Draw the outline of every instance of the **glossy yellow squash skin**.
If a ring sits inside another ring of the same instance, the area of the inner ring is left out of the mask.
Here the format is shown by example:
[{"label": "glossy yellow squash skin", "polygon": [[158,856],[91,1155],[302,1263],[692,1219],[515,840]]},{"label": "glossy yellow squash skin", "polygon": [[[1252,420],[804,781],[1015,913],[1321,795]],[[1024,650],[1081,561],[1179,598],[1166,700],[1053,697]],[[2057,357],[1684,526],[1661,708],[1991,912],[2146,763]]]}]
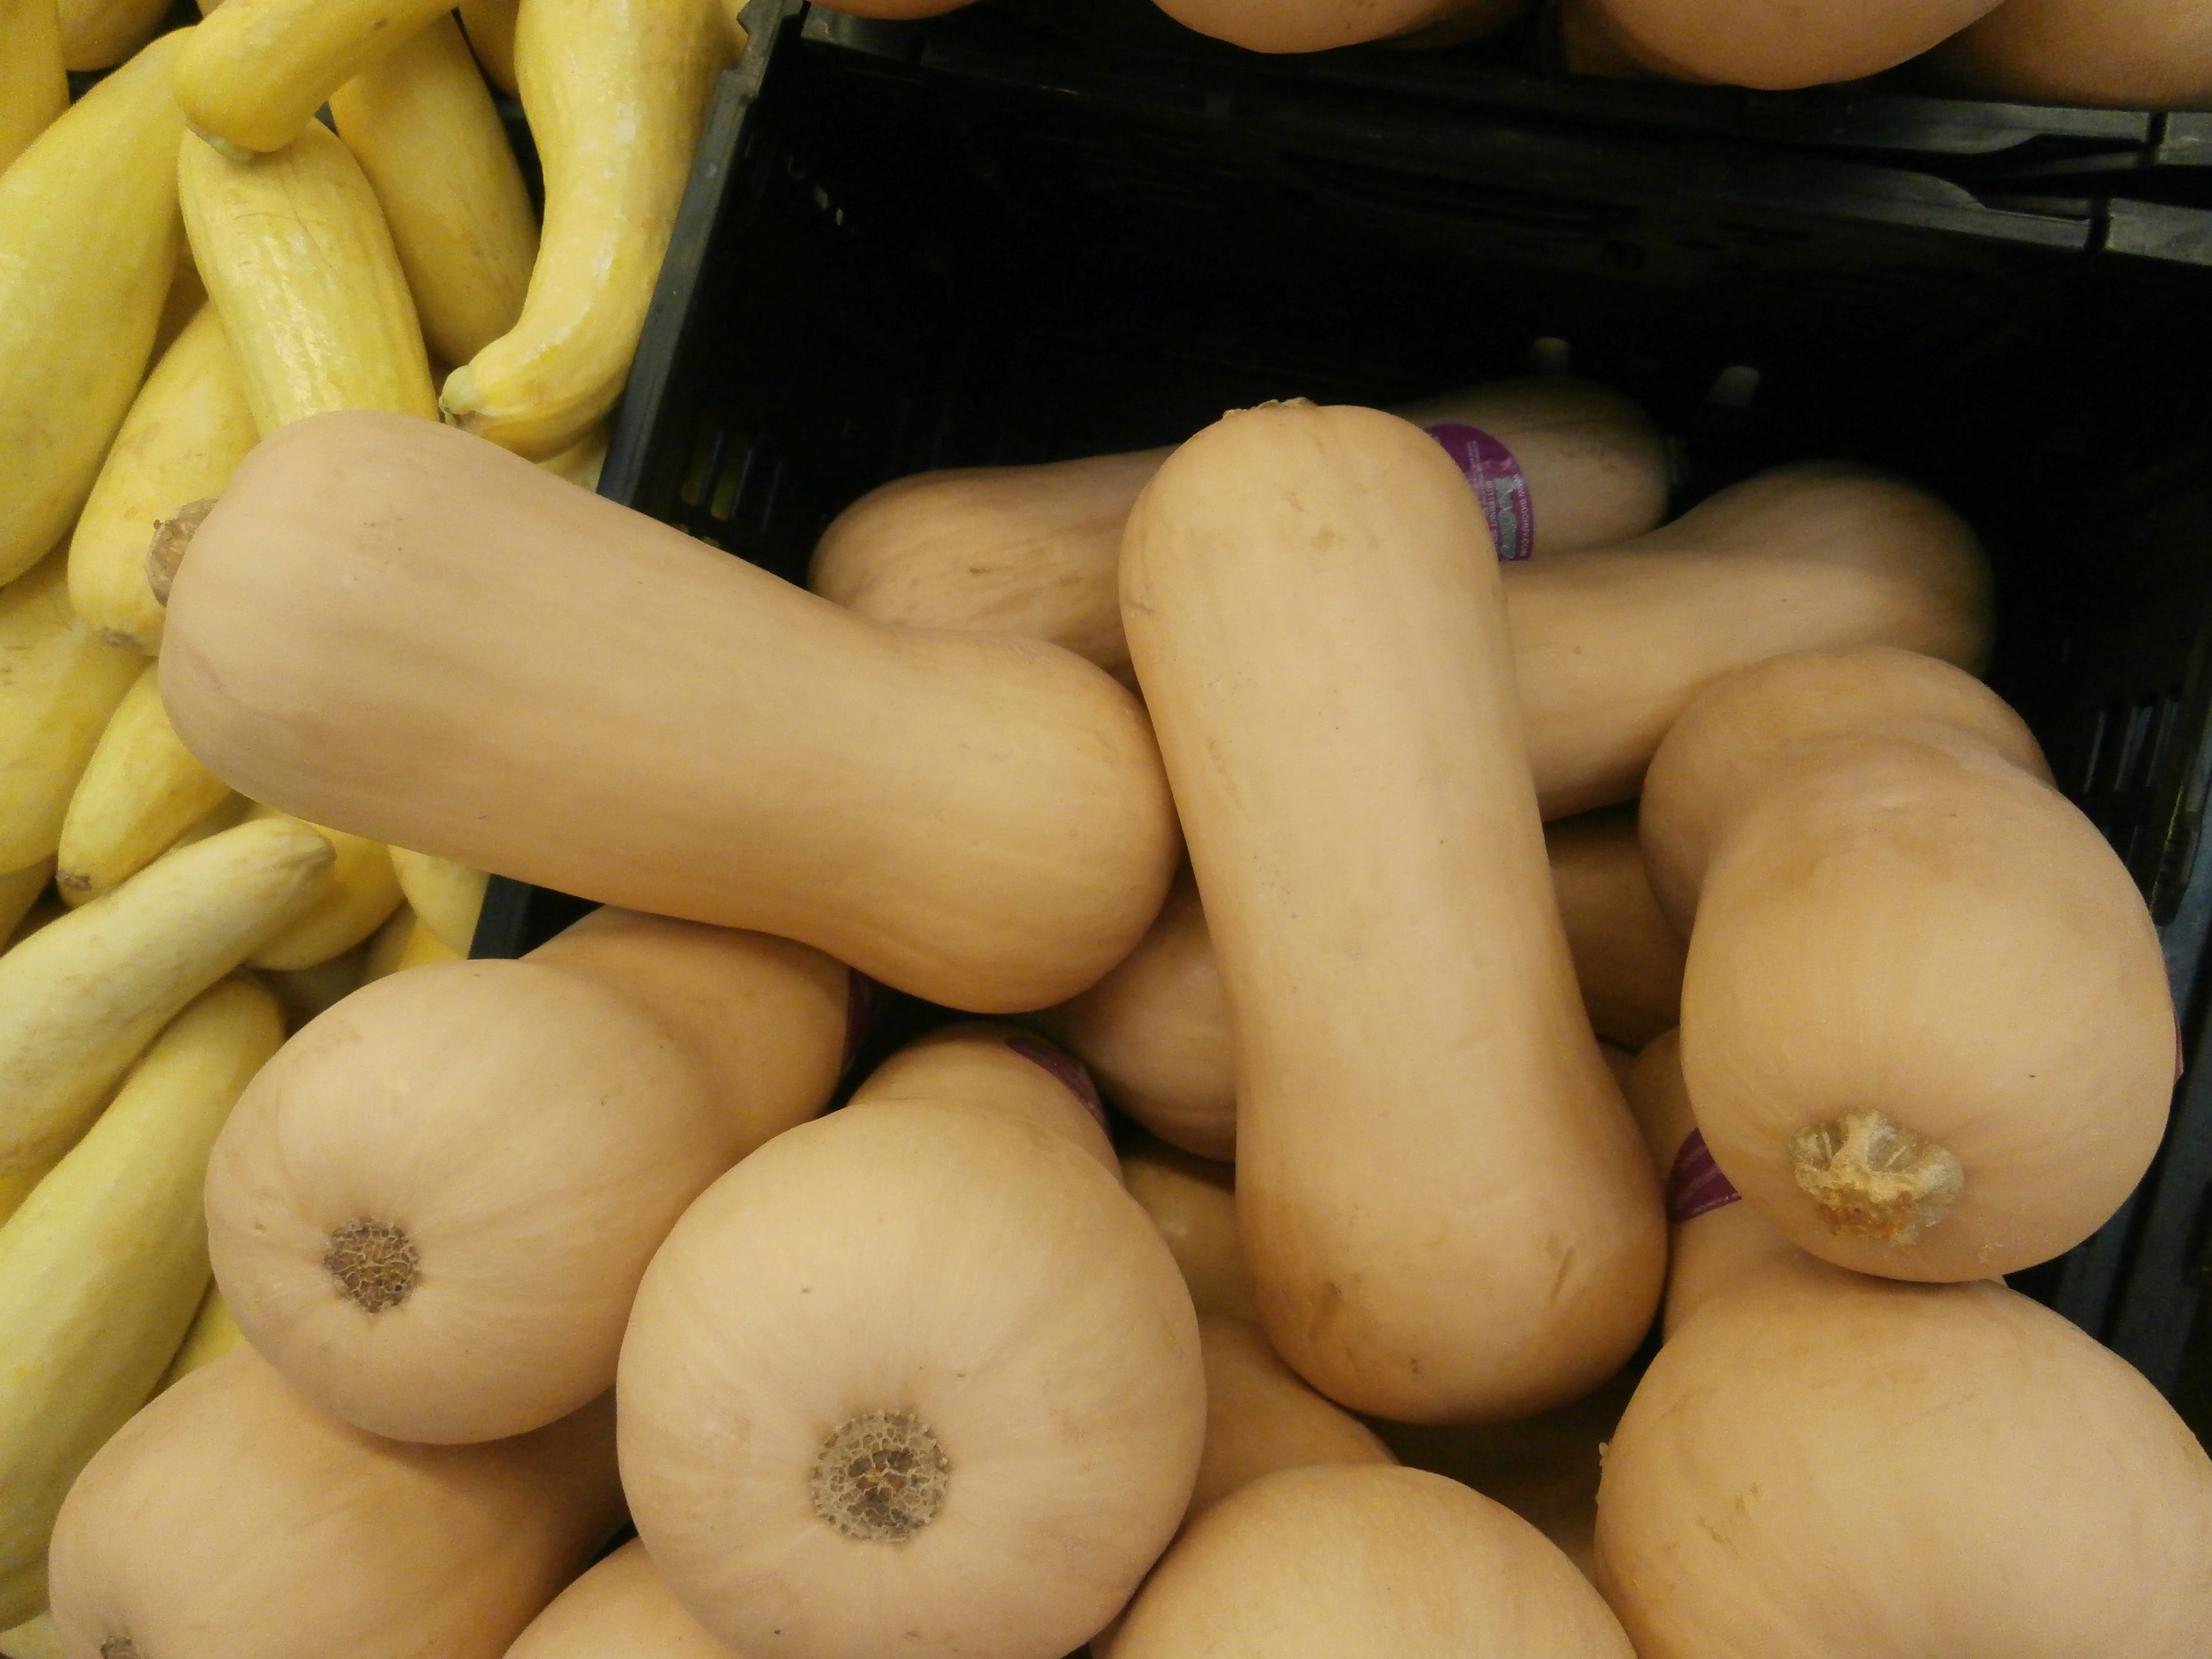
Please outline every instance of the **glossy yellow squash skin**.
[{"label": "glossy yellow squash skin", "polygon": [[198,133],[239,152],[275,152],[295,142],[325,102],[343,85],[402,46],[450,8],[434,0],[227,0],[202,24],[172,72],[172,88],[185,116]]},{"label": "glossy yellow squash skin", "polygon": [[470,47],[490,82],[511,96],[518,91],[514,62],[514,40],[520,0],[464,0],[457,9]]},{"label": "glossy yellow squash skin", "polygon": [[51,124],[0,177],[0,583],[13,582],[67,532],[130,406],[150,356],[179,246],[175,155],[184,124],[167,90],[167,66],[191,33],[179,30],[155,42]]},{"label": "glossy yellow squash skin", "polygon": [[235,787],[320,823],[629,908],[763,931],[809,944],[894,987],[977,1013],[1047,1006],[1091,984],[1130,950],[1159,908],[1180,852],[1172,809],[1151,730],[1133,696],[1070,653],[1016,637],[908,630],[872,623],[450,428],[350,412],[299,423],[257,447],[198,533],[173,588],[161,677],[165,703],[186,745]]},{"label": "glossy yellow squash skin", "polygon": [[388,849],[400,886],[410,908],[453,956],[469,954],[489,882],[487,872],[447,860],[395,848]]},{"label": "glossy yellow squash skin", "polygon": [[1121,564],[1123,617],[1186,833],[1233,1020],[1237,1090],[1237,1208],[1243,1247],[1270,1339],[1302,1376],[1340,1404],[1405,1421],[1472,1420],[1528,1415],[1587,1392],[1626,1359],[1655,1311],[1663,1276],[1664,1221],[1646,1158],[1583,1011],[1555,902],[1521,727],[1496,557],[1480,512],[1455,465],[1419,428],[1374,410],[1292,404],[1237,412],[1200,434],[1162,467],[1132,514]]},{"label": "glossy yellow squash skin", "polygon": [[63,58],[62,36],[56,0],[5,0],[0,6],[0,173],[3,171],[30,143],[66,109],[70,101]]},{"label": "glossy yellow squash skin", "polygon": [[55,886],[64,901],[75,906],[106,894],[148,865],[231,794],[228,787],[195,760],[177,738],[161,704],[155,666],[147,662],[111,717],[73,793],[61,829]]},{"label": "glossy yellow squash skin", "polygon": [[295,971],[316,967],[345,953],[375,933],[402,902],[401,889],[387,848],[380,842],[289,817],[258,804],[248,811],[248,819],[277,819],[321,835],[334,850],[327,883],[319,897],[279,932],[259,945],[247,961],[250,967],[276,971]]}]

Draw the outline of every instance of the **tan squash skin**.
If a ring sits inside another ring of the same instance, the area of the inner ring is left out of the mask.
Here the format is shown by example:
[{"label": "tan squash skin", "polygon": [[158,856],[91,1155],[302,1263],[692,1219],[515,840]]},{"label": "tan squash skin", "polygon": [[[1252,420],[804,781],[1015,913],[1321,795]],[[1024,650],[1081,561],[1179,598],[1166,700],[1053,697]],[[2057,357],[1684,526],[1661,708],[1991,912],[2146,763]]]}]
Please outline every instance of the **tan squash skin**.
[{"label": "tan squash skin", "polygon": [[2006,0],[2006,3],[1948,41],[1931,57],[1930,66],[1984,96],[2081,105],[2150,109],[2201,108],[2212,101],[2212,15],[2193,0]]},{"label": "tan squash skin", "polygon": [[1626,1638],[1587,1580],[1540,1533],[1499,1504],[1436,1474],[1384,1466],[1322,1466],[1284,1470],[1252,1483],[1212,1509],[1178,1540],[1131,1608],[1112,1653],[1118,1659],[1634,1659]]},{"label": "tan squash skin", "polygon": [[1012,1121],[1045,1125],[1070,1138],[1120,1180],[1122,1170],[1107,1134],[1103,1109],[1081,1062],[1030,1032],[1007,1024],[967,1021],[935,1031],[909,1044],[880,1065],[853,1094],[854,1103],[900,1100],[948,1101],[1003,1114]]},{"label": "tan squash skin", "polygon": [[[808,579],[812,590],[881,622],[1024,634],[1065,646],[1126,680],[1131,672],[1119,609],[1117,574],[1121,536],[1130,507],[1171,447],[1036,465],[945,470],[895,480],[864,495],[834,520],[818,543]],[[1536,555],[1613,544],[1650,529],[1665,514],[1670,463],[1664,435],[1632,401],[1607,389],[1562,375],[1501,381],[1442,395],[1395,411],[1423,426],[1453,422],[1480,427],[1507,445],[1523,470],[1534,507]]]},{"label": "tan squash skin", "polygon": [[1207,1425],[1203,1455],[1184,1523],[1186,1528],[1213,1505],[1252,1481],[1279,1469],[1314,1465],[1395,1462],[1389,1449],[1364,1424],[1312,1391],[1276,1354],[1261,1328],[1247,1320],[1202,1316],[1200,1334],[1206,1381]]},{"label": "tan squash skin", "polygon": [[1676,78],[1774,90],[1863,79],[1913,58],[1990,12],[1999,0],[1564,0],[1569,29],[1580,29],[1578,14],[1593,17],[1592,31],[1607,37],[1636,63]]},{"label": "tan squash skin", "polygon": [[495,1659],[621,1522],[611,1402],[602,1402],[526,1437],[471,1447],[422,1447],[380,1440],[313,1410],[249,1349],[204,1366],[157,1396],[98,1452],[72,1489],[58,1518],[50,1559],[52,1613],[70,1659]]},{"label": "tan squash skin", "polygon": [[[641,1537],[685,1607],[745,1659],[877,1659],[891,1651],[992,1659],[1060,1659],[1122,1606],[1181,1520],[1200,1461],[1206,1409],[1194,1314],[1169,1251],[1120,1183],[1059,1128],[942,1101],[859,1103],[781,1135],[708,1189],[678,1224],[646,1274],[623,1349],[618,1386],[623,1476]],[[886,1508],[880,1535],[842,1531],[830,1515],[854,1516],[849,1498],[817,1483],[848,1465],[839,1449],[870,1420],[908,1439],[921,1469],[945,1458],[933,1508],[919,1479],[910,1514]]]},{"label": "tan squash skin", "polygon": [[[1662,1332],[1668,1337],[1719,1291],[1771,1261],[1795,1257],[1801,1253],[1752,1206],[1737,1200],[1690,1219],[1671,1222],[1669,1261]],[[1698,1126],[1681,1069],[1679,1032],[1670,1031],[1654,1040],[1637,1058],[1624,1089],[1662,1184],[1670,1182],[1684,1144]]]},{"label": "tan squash skin", "polygon": [[259,800],[417,851],[643,911],[760,930],[811,945],[895,988],[976,1012],[1047,1006],[1086,987],[1132,949],[1160,907],[1179,853],[1173,811],[1144,712],[1127,692],[1070,653],[1017,637],[908,630],[871,623],[450,428],[351,410],[296,422],[251,453],[191,543],[172,592],[161,672],[163,699],[179,733],[201,761]]},{"label": "tan squash skin", "polygon": [[1968,675],[1906,653],[1869,649],[1800,653],[1746,670],[1710,690],[1679,722],[1655,761],[1641,812],[1645,852],[1660,903],[1678,919],[1695,914],[1682,998],[1681,1062],[1700,1128],[1719,1167],[1748,1202],[1801,1249],[1863,1272],[1923,1280],[1980,1279],[2049,1260],[2101,1225],[2138,1182],[2162,1137],[2175,1069],[2174,1017],[2158,938],[2134,883],[2095,828],[2052,788],[2035,742],[2014,713]]},{"label": "tan squash skin", "polygon": [[1164,466],[1133,513],[1122,564],[1124,617],[1202,890],[1236,1033],[1239,1230],[1270,1340],[1306,1380],[1343,1405],[1403,1421],[1500,1419],[1531,1414],[1585,1393],[1620,1365],[1650,1323],[1663,1279],[1664,1223],[1647,1160],[1583,1012],[1551,888],[1514,691],[1496,561],[1478,507],[1449,460],[1417,427],[1373,410],[1270,404],[1232,415],[1194,439]]},{"label": "tan squash skin", "polygon": [[1596,1533],[1601,1586],[1644,1659],[2199,1659],[2212,1625],[2212,1464],[2180,1419],[2136,1371],[2057,1315],[1996,1284],[1910,1285],[1855,1275],[1800,1255],[1767,1267],[1718,1295],[1657,1354],[1607,1448]]},{"label": "tan squash skin", "polygon": [[1553,884],[1585,1008],[1600,1038],[1636,1051],[1677,1023],[1686,946],[1656,905],[1643,862],[1633,806],[1575,816],[1547,825],[1546,836]]},{"label": "tan squash skin", "polygon": [[1170,1246],[1200,1316],[1212,1314],[1257,1322],[1259,1316],[1237,1231],[1233,1167],[1200,1158],[1139,1132],[1139,1137],[1121,1158],[1124,1182]]},{"label": "tan squash skin", "polygon": [[520,961],[451,962],[376,980],[308,1024],[255,1079],[219,1139],[206,1185],[211,1256],[225,1296],[248,1340],[316,1405],[368,1431],[433,1444],[489,1440],[534,1429],[575,1410],[611,1387],[632,1298],[653,1252],[693,1199],[734,1162],[827,1103],[842,1066],[848,969],[806,947],[759,935],[602,909]]},{"label": "tan squash skin", "polygon": [[507,1650],[506,1659],[733,1659],[731,1652],[681,1607],[639,1540],[633,1539],[591,1568],[553,1600]]},{"label": "tan squash skin", "polygon": [[1269,4],[1267,0],[1170,0],[1160,9],[1194,31],[1257,52],[1277,53],[1312,52],[1410,34],[1450,30],[1453,39],[1469,39],[1502,27],[1526,9],[1530,0],[1389,0],[1388,4],[1360,3],[1358,0],[1298,0],[1297,3]]}]

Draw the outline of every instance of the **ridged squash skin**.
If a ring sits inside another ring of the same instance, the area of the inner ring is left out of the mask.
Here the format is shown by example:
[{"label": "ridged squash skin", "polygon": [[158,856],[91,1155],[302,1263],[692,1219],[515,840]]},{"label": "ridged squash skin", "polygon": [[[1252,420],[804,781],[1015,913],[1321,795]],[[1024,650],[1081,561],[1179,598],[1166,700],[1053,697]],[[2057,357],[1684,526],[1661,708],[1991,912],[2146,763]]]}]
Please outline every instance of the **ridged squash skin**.
[{"label": "ridged squash skin", "polygon": [[718,73],[729,60],[730,38],[712,0],[523,0],[517,15],[514,57],[521,99],[544,168],[545,214],[540,248],[520,322],[447,378],[441,406],[467,429],[533,459],[556,453],[580,440],[612,405],[627,376]]},{"label": "ridged squash skin", "polygon": [[2203,107],[2212,97],[2212,17],[2188,0],[2008,0],[2006,3],[1954,36],[1935,52],[1930,66],[1984,96],[2056,103],[2156,110]]},{"label": "ridged squash skin", "polygon": [[63,59],[62,36],[56,0],[0,0],[0,172],[3,172],[30,143],[67,108],[70,100]]},{"label": "ridged squash skin", "polygon": [[178,155],[177,178],[193,256],[224,325],[259,433],[263,437],[307,416],[334,410],[380,410],[436,420],[437,411],[422,337],[402,267],[374,190],[343,141],[317,122],[310,122],[282,149],[239,159],[228,158],[197,136],[186,135]]},{"label": "ridged squash skin", "polygon": [[175,266],[179,237],[174,156],[184,124],[166,88],[169,64],[191,33],[179,30],[155,42],[49,125],[0,176],[0,584],[15,581],[67,532],[140,386]]},{"label": "ridged squash skin", "polygon": [[1540,1532],[1499,1504],[1439,1474],[1389,1466],[1337,1465],[1289,1468],[1256,1480],[1216,1505],[1176,1542],[1132,1606],[1112,1651],[1114,1659],[1635,1659],[1626,1636],[1588,1581]]},{"label": "ridged squash skin", "polygon": [[[1128,511],[1171,447],[1035,465],[927,471],[882,485],[848,507],[824,530],[810,565],[809,587],[866,616],[910,625],[1018,633],[1061,644],[1126,679],[1130,671],[1119,608],[1117,566]],[[1535,556],[1618,544],[1653,528],[1666,511],[1670,465],[1665,437],[1641,410],[1617,392],[1565,376],[1540,376],[1472,386],[1395,410],[1419,425],[1470,424],[1505,444],[1525,477]]]},{"label": "ridged squash skin", "polygon": [[269,994],[243,981],[225,981],[203,994],[157,1036],[92,1128],[0,1230],[0,1475],[9,1498],[0,1515],[0,1627],[16,1625],[46,1607],[46,1546],[53,1519],[79,1470],[154,1389],[193,1318],[207,1279],[205,1232],[199,1197],[209,1149],[237,1096],[283,1040],[281,1015]]},{"label": "ridged squash skin", "polygon": [[848,969],[805,947],[765,937],[603,909],[520,961],[456,962],[377,980],[306,1026],[242,1101],[211,1162],[205,1194],[216,1274],[242,1331],[310,1401],[359,1427],[407,1441],[454,1444],[529,1431],[574,1411],[611,1386],[632,1297],[654,1250],[696,1195],[755,1146],[827,1104],[844,1049]]},{"label": "ridged squash skin", "polygon": [[1497,562],[1480,513],[1455,467],[1418,427],[1373,410],[1295,404],[1232,413],[1165,463],[1132,514],[1121,565],[1124,619],[1206,906],[1235,1033],[1239,1231],[1270,1340],[1306,1380],[1343,1405],[1403,1421],[1482,1420],[1529,1415],[1589,1391],[1628,1358],[1656,1310],[1664,1270],[1664,1216],[1640,1141],[1583,1013],[1553,893],[1514,684]]},{"label": "ridged squash skin", "polygon": [[[1177,1527],[1200,1461],[1206,1412],[1195,1317],[1170,1252],[1118,1181],[1061,1127],[947,1101],[907,1099],[856,1103],[773,1140],[701,1195],[647,1272],[625,1340],[618,1382],[623,1482],[641,1538],[685,1607],[746,1658],[872,1659],[890,1650],[997,1659],[1058,1659],[1108,1622]],[[844,1482],[874,1438],[916,1474],[872,1508]]]},{"label": "ridged squash skin", "polygon": [[65,550],[57,548],[33,568],[0,588],[0,869],[18,870],[52,857],[58,848],[70,802],[111,719],[145,665],[136,649],[108,642],[70,605]]},{"label": "ridged squash skin", "polygon": [[177,738],[161,704],[155,665],[147,662],[111,717],[72,794],[59,838],[55,887],[64,901],[75,906],[109,892],[162,854],[185,832],[227,799],[231,790],[194,759]]},{"label": "ridged squash skin", "polygon": [[274,152],[295,143],[332,93],[402,46],[451,7],[434,0],[226,0],[200,27],[190,48],[179,58],[172,74],[172,90],[188,122],[199,134],[244,152]]},{"label": "ridged squash skin", "polygon": [[1453,40],[1472,39],[1500,27],[1528,9],[1529,0],[1389,0],[1388,4],[1360,4],[1355,0],[1297,0],[1297,3],[1267,3],[1266,0],[1170,0],[1161,9],[1195,32],[1256,52],[1273,53],[1309,52],[1409,35],[1449,30]]},{"label": "ridged squash skin", "polygon": [[2136,1185],[2163,1137],[2177,1064],[2174,1012],[2157,933],[2134,882],[2097,829],[2054,788],[2033,736],[1994,694],[1960,670],[1902,651],[1800,653],[1742,671],[1707,691],[1674,727],[1652,768],[1640,828],[1658,900],[1691,934],[1682,1002],[1681,1065],[1701,1131],[1718,1166],[1748,1202],[1800,1248],[1857,1271],[1928,1281],[1983,1279],[2050,1260],[2101,1226]]},{"label": "ridged squash skin", "polygon": [[242,962],[258,942],[315,896],[331,860],[330,845],[313,831],[279,823],[252,823],[169,854],[117,891],[56,920],[0,957],[0,1220],[11,1212],[96,1116],[109,1089],[173,1015]]},{"label": "ridged squash skin", "polygon": [[464,362],[513,326],[520,314],[538,249],[538,231],[524,180],[488,90],[454,17],[437,16],[400,46],[331,93],[330,104],[339,133],[375,189],[431,351],[449,364]]},{"label": "ridged squash skin", "polygon": [[1089,985],[1133,947],[1164,899],[1180,846],[1156,744],[1137,701],[1098,670],[1051,646],[1012,637],[907,630],[871,623],[455,430],[388,416],[349,413],[299,424],[257,447],[194,538],[173,590],[161,672],[164,701],[186,745],[235,787],[319,823],[625,907],[767,932],[810,944],[893,987],[978,1013],[1046,1006]]},{"label": "ridged squash skin", "polygon": [[603,1401],[532,1435],[483,1445],[434,1448],[380,1440],[313,1410],[249,1349],[207,1365],[157,1397],[100,1449],[73,1486],[56,1527],[50,1563],[53,1615],[70,1659],[113,1659],[123,1651],[174,1659],[495,1659],[614,1531],[623,1513],[613,1452],[612,1402]]},{"label": "ridged squash skin", "polygon": [[619,1654],[625,1659],[735,1659],[734,1656],[681,1606],[639,1540],[632,1539],[584,1573],[538,1616],[508,1650],[505,1659],[606,1659]]},{"label": "ridged squash skin", "polygon": [[1856,1275],[1799,1255],[1729,1285],[1669,1339],[1643,1379],[1607,1448],[1597,1516],[1601,1586],[1645,1659],[1864,1659],[1865,1656],[2004,1655],[2008,1659],[2197,1658],[2212,1623],[2212,1462],[2174,1411],[2138,1372],[2058,1315],[1997,1284],[1911,1285]]},{"label": "ridged squash skin", "polygon": [[1680,79],[1777,90],[1865,79],[1916,58],[1990,12],[1999,0],[1565,0],[1565,27],[1606,40],[1640,67]]},{"label": "ridged squash skin", "polygon": [[204,303],[160,360],[130,408],[71,536],[69,555],[70,599],[80,616],[112,643],[129,643],[150,657],[159,650],[165,613],[145,574],[148,549],[158,525],[190,503],[216,495],[259,433],[216,307]]}]

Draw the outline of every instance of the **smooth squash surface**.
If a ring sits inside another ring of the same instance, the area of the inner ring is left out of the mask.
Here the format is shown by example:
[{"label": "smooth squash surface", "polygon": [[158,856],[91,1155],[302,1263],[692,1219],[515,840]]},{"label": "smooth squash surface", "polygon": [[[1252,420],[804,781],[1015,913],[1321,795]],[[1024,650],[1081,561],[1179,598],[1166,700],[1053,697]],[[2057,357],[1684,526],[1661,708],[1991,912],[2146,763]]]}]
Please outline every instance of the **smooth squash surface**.
[{"label": "smooth squash surface", "polygon": [[1568,0],[1569,11],[1594,14],[1598,28],[1642,66],[1680,78],[1767,89],[1793,88],[1866,78],[1915,58],[1991,11],[1999,0]]},{"label": "smooth squash surface", "polygon": [[1170,1246],[1200,1315],[1217,1314],[1257,1322],[1259,1317],[1237,1234],[1232,1166],[1197,1157],[1170,1145],[1140,1135],[1121,1159],[1124,1182]]},{"label": "smooth squash surface", "polygon": [[1132,515],[1122,562],[1124,617],[1202,890],[1236,1034],[1239,1228],[1265,1325],[1277,1348],[1309,1382],[1343,1405],[1406,1421],[1500,1419],[1532,1413],[1587,1391],[1620,1366],[1649,1324],[1663,1274],[1664,1226],[1656,1182],[1583,1011],[1551,887],[1515,693],[1496,559],[1480,514],[1454,465],[1416,426],[1372,410],[1273,404],[1230,415],[1163,465]]},{"label": "smooth squash surface", "polygon": [[811,945],[898,988],[981,1013],[1043,1007],[1086,987],[1129,951],[1158,909],[1178,856],[1176,827],[1152,738],[1135,699],[1080,659],[1031,640],[905,629],[868,622],[458,431],[392,416],[348,412],[297,423],[256,448],[194,538],[172,592],[160,683],[175,728],[204,763],[258,799],[380,841],[633,908],[769,933]]},{"label": "smooth squash surface", "polygon": [[934,1031],[902,1048],[872,1073],[852,1096],[852,1101],[948,1101],[1004,1115],[1011,1121],[1050,1127],[1082,1147],[1118,1179],[1122,1170],[1108,1136],[1103,1106],[1081,1061],[1032,1033],[1010,1024],[966,1021]]},{"label": "smooth squash surface", "polygon": [[2101,1225],[2139,1182],[2163,1134],[2177,1063],[2174,1017],[2159,939],[2135,884],[2098,830],[2052,787],[2035,741],[2013,711],[1966,673],[1904,651],[1799,653],[1742,672],[1712,689],[1677,723],[1654,764],[1641,815],[1646,857],[1661,904],[1691,929],[1681,1021],[1681,1065],[1704,1139],[1727,1179],[1793,1243],[1843,1266],[1899,1278],[1947,1281],[1998,1275],[2056,1256]]},{"label": "smooth squash surface", "polygon": [[731,1652],[681,1606],[639,1540],[633,1539],[584,1573],[538,1615],[507,1652],[506,1659],[732,1659]]},{"label": "smooth squash surface", "polygon": [[1938,49],[1933,66],[1984,95],[2069,104],[2150,109],[2201,108],[2212,101],[2212,14],[2192,0],[2008,0]]}]

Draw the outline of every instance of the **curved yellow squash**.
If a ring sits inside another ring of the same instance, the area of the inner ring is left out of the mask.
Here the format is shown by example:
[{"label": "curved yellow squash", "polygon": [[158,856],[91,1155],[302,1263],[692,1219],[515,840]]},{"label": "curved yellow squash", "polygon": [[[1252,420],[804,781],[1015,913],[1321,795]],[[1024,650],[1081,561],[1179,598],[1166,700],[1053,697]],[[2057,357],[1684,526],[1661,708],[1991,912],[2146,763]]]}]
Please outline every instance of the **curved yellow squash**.
[{"label": "curved yellow squash", "polygon": [[209,139],[245,152],[272,152],[294,143],[332,94],[451,8],[450,0],[230,0],[210,15],[175,65],[171,82],[177,103],[193,128]]},{"label": "curved yellow squash", "polygon": [[0,0],[0,172],[68,107],[69,98],[63,60],[60,25],[55,0]]},{"label": "curved yellow squash", "polygon": [[111,718],[74,793],[62,828],[56,884],[63,901],[74,906],[106,894],[152,861],[230,796],[230,787],[197,761],[179,739],[160,701],[156,665],[149,661]]}]

